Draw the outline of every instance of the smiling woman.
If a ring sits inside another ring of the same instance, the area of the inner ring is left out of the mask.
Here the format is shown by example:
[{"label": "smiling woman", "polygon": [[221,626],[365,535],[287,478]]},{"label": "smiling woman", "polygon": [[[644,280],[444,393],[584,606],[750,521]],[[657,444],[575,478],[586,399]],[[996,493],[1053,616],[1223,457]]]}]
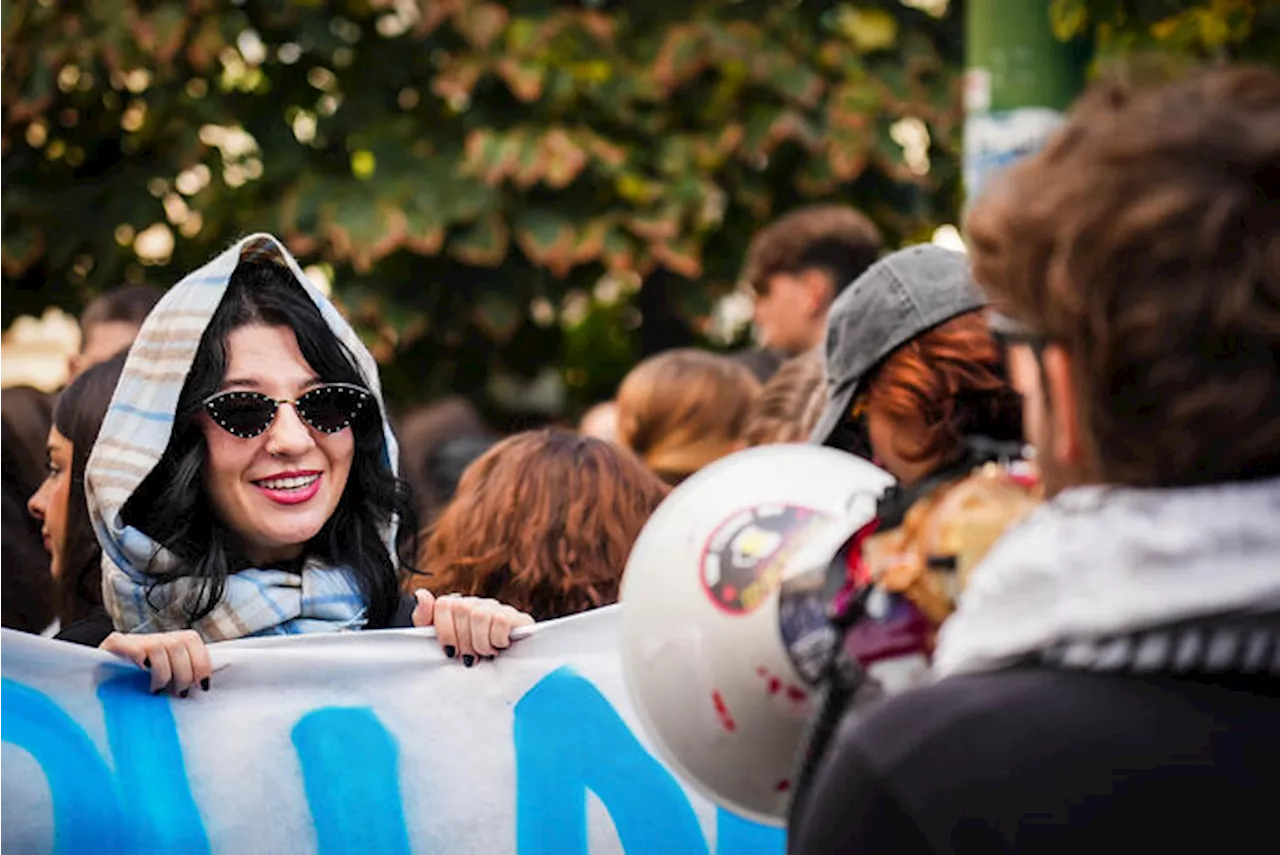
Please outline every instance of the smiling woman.
[{"label": "smiling woman", "polygon": [[[205,415],[199,420],[207,452],[205,483],[213,508],[238,538],[247,559],[263,564],[296,558],[335,512],[350,474],[355,443],[348,426],[370,397],[367,391],[351,384],[322,384],[302,354],[291,328],[253,323],[233,330],[227,338],[228,363],[222,391],[204,400]],[[330,425],[309,414],[322,404],[344,416]]]},{"label": "smiling woman", "polygon": [[251,238],[175,286],[148,320],[134,346],[89,470],[90,506],[105,536],[104,598],[116,630],[102,645],[153,670],[153,689],[169,686],[182,695],[194,684],[209,685],[204,642],[250,636],[434,624],[447,653],[460,652],[466,665],[509,644],[511,628],[532,621],[528,616],[490,600],[434,597],[423,589],[403,601],[398,593],[399,559],[394,550],[396,525],[412,518],[405,491],[395,472],[396,444],[386,424],[373,359],[330,303],[309,285],[287,253],[270,237]]}]

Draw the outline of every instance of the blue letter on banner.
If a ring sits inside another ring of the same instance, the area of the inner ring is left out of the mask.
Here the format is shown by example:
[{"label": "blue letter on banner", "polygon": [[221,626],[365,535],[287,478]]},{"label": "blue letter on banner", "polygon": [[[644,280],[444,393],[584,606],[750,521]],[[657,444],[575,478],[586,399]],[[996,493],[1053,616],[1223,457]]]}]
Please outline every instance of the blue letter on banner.
[{"label": "blue letter on banner", "polygon": [[693,808],[672,775],[641,745],[596,686],[565,666],[544,678],[516,704],[514,730],[517,764],[517,844],[520,855],[584,855],[587,851],[586,824],[586,790],[594,791],[608,810],[627,855],[661,855],[665,853],[707,853],[706,843]]},{"label": "blue letter on banner", "polygon": [[320,855],[372,852],[407,855],[410,851],[399,785],[398,754],[396,742],[368,708],[324,708],[307,714],[295,726],[291,735],[302,769],[306,793],[318,839]]},{"label": "blue letter on banner", "polygon": [[99,685],[98,696],[103,706],[109,742],[124,803],[139,813],[139,826],[147,830],[146,837],[139,837],[139,851],[209,853],[207,836],[189,786],[169,698],[150,694],[150,675],[138,673],[114,678]]},{"label": "blue letter on banner", "polygon": [[0,683],[0,703],[3,707],[2,739],[30,753],[44,770],[52,798],[55,853],[71,853],[127,850],[128,832],[123,817],[117,788],[107,765],[83,729],[45,694],[5,677]]}]

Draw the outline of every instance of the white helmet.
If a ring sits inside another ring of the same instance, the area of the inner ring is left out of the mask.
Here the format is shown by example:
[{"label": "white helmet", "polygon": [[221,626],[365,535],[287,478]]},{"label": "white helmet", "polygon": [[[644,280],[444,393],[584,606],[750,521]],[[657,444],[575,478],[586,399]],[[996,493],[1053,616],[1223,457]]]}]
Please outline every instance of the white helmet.
[{"label": "white helmet", "polygon": [[[737,453],[706,467],[674,490],[652,516],[633,547],[621,585],[621,647],[625,678],[638,715],[664,760],[713,800],[759,822],[782,823],[800,750],[815,707],[811,694],[816,668],[809,655],[821,655],[835,638],[824,613],[828,596],[822,590],[832,558],[874,517],[877,500],[894,479],[863,459],[828,448],[798,444],[766,446]],[[785,582],[788,593],[783,604],[778,596]]]}]

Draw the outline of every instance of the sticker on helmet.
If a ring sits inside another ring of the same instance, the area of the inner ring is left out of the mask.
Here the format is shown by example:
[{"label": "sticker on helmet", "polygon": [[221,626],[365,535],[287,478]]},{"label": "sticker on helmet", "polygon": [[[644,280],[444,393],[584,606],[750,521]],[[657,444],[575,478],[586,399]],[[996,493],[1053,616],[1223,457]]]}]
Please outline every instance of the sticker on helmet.
[{"label": "sticker on helmet", "polygon": [[704,588],[714,603],[723,610],[733,614],[746,614],[758,607],[777,586],[788,559],[802,539],[801,535],[815,525],[828,519],[827,515],[805,507],[785,504],[774,504],[744,509],[721,523],[712,534],[701,556],[701,575]]}]

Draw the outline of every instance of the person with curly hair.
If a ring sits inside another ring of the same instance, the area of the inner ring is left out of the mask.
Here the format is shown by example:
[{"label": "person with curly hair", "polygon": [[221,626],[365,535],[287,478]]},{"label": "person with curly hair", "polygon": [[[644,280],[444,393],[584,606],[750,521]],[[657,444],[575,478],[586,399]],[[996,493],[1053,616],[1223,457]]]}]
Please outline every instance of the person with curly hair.
[{"label": "person with curly hair", "polygon": [[632,546],[646,520],[667,494],[667,487],[631,453],[609,442],[548,428],[511,436],[493,447],[466,470],[451,504],[425,534],[419,563],[431,571],[433,590],[440,594],[453,593],[496,599],[542,620],[558,618],[615,602],[622,573]]}]

